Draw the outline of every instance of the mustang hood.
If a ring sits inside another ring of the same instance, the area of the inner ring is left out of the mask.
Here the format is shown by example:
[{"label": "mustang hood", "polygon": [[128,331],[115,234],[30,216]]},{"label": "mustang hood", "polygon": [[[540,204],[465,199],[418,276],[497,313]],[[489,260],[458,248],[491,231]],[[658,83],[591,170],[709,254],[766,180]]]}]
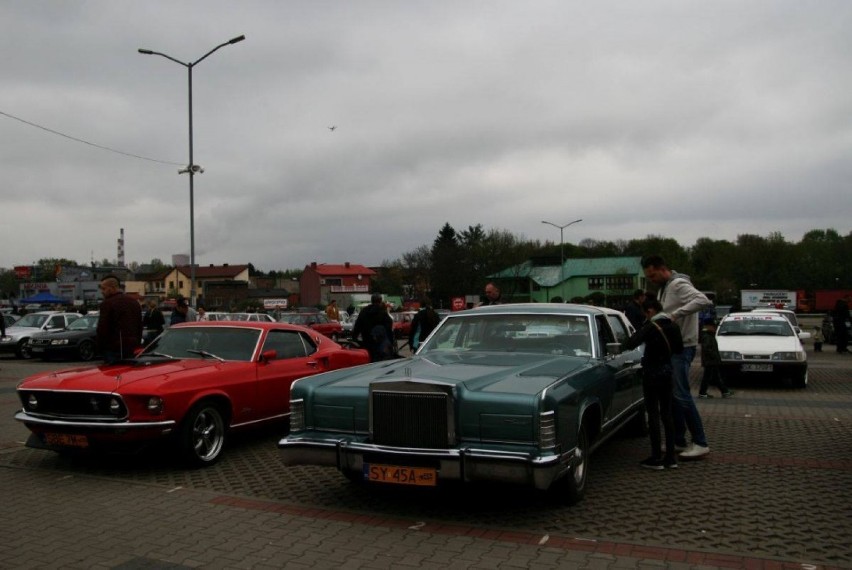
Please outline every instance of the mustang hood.
[{"label": "mustang hood", "polygon": [[122,392],[125,388],[133,392],[144,390],[150,386],[158,386],[167,381],[195,374],[197,370],[216,366],[224,367],[228,364],[209,360],[194,359],[153,363],[146,365],[119,365],[91,367],[82,367],[41,374],[27,378],[18,387],[24,389],[112,392]]},{"label": "mustang hood", "polygon": [[583,357],[561,356],[548,357],[537,354],[504,354],[467,352],[469,353],[434,354],[378,363],[319,375],[299,382],[309,382],[316,387],[324,386],[366,388],[372,383],[379,381],[415,381],[434,382],[453,385],[463,384],[467,391],[519,393],[536,394],[557,380],[587,366],[589,358]]}]

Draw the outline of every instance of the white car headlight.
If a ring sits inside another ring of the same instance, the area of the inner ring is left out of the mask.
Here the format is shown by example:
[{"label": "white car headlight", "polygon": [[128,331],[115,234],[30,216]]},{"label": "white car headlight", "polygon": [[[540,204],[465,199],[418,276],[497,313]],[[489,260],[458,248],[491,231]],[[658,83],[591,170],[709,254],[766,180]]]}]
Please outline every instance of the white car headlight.
[{"label": "white car headlight", "polygon": [[723,360],[742,360],[742,354],[738,352],[734,351],[720,351],[720,358]]},{"label": "white car headlight", "polygon": [[772,355],[772,361],[804,361],[804,353],[799,351],[783,351],[781,352],[777,352]]}]

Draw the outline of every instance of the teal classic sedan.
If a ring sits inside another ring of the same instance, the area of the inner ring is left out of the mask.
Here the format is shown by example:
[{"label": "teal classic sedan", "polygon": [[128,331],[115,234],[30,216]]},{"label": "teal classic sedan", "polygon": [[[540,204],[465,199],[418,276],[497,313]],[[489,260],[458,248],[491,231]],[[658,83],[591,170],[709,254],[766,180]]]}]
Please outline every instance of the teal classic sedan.
[{"label": "teal classic sedan", "polygon": [[590,452],[624,425],[644,434],[646,424],[639,367],[641,351],[621,351],[620,344],[633,330],[622,313],[610,309],[580,305],[535,303],[488,306],[451,314],[436,328],[412,358],[381,362],[297,380],[291,391],[290,433],[278,442],[286,465],[333,465],[353,480],[380,483],[433,486],[444,480],[497,481],[554,490],[569,505],[581,500],[586,487]]}]

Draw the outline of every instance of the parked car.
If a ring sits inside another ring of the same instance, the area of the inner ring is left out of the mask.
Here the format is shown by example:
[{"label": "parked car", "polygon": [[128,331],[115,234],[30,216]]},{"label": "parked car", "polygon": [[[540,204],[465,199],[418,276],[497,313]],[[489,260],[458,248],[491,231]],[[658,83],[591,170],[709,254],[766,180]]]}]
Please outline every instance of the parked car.
[{"label": "parked car", "polygon": [[29,341],[28,349],[33,357],[40,357],[45,360],[56,358],[78,358],[83,361],[89,361],[99,354],[97,346],[97,325],[99,318],[98,314],[89,313],[72,322],[64,329],[56,330],[33,334]]},{"label": "parked car", "polygon": [[351,316],[344,312],[341,312],[340,317],[340,322],[342,330],[342,336],[345,338],[349,338],[352,336],[352,332],[354,325],[358,313],[354,313]]},{"label": "parked car", "polygon": [[253,322],[276,322],[276,320],[271,316],[265,313],[231,313],[230,318],[222,320]]},{"label": "parked car", "polygon": [[801,340],[811,337],[808,332],[797,333],[785,316],[773,312],[753,311],[745,313],[732,313],[723,318],[717,330],[716,335],[722,363],[720,372],[727,378],[745,376],[765,378],[788,378],[794,387],[805,388],[808,382],[808,372],[807,355]]},{"label": "parked car", "polygon": [[401,311],[391,313],[393,320],[393,328],[394,336],[398,339],[402,338],[406,339],[410,336],[411,330],[411,324],[414,317],[417,313],[417,311]]},{"label": "parked car", "polygon": [[82,316],[79,314],[54,311],[43,311],[26,314],[6,329],[6,336],[0,339],[0,352],[14,352],[17,357],[27,359],[32,358],[28,345],[29,339],[34,335],[41,332],[63,329]]},{"label": "parked car", "polygon": [[207,466],[219,459],[230,431],[285,419],[289,413],[290,384],[298,378],[369,362],[369,354],[363,350],[345,348],[308,329],[280,323],[192,322],[172,326],[134,358],[112,365],[38,374],[23,381],[16,390],[23,408],[14,416],[32,431],[27,446],[63,452],[114,450],[131,451],[160,442],[170,443],[191,466]]},{"label": "parked car", "polygon": [[803,332],[799,324],[796,313],[793,311],[788,309],[766,308],[757,308],[752,310],[753,313],[769,313],[781,315],[788,320],[793,327],[797,334]]},{"label": "parked car", "polygon": [[308,327],[330,338],[335,342],[343,336],[343,328],[340,322],[329,319],[325,313],[315,312],[298,312],[296,313],[288,313],[282,315],[279,321]]},{"label": "parked car", "polygon": [[350,479],[364,482],[432,486],[447,480],[506,482],[553,490],[569,504],[581,499],[586,488],[590,452],[623,426],[644,434],[646,424],[639,368],[641,354],[639,350],[622,351],[619,343],[627,338],[629,324],[622,313],[610,309],[578,305],[533,303],[490,306],[452,313],[444,319],[412,358],[380,362],[299,380],[292,388],[290,434],[278,441],[285,465],[312,464],[334,466]]},{"label": "parked car", "polygon": [[4,320],[4,326],[8,328],[14,324],[20,318],[16,315],[9,313],[3,313],[2,316]]}]

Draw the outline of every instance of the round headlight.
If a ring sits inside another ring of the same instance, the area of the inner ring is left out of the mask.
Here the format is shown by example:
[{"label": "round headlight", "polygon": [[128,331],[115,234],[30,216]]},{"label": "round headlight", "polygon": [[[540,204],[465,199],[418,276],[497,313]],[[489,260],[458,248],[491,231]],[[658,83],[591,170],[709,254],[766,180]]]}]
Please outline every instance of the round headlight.
[{"label": "round headlight", "polygon": [[34,410],[38,408],[38,400],[35,394],[30,394],[27,401],[27,407],[32,410]]},{"label": "round headlight", "polygon": [[119,413],[121,409],[121,407],[120,403],[117,398],[113,398],[110,400],[109,407],[110,413],[115,414]]},{"label": "round headlight", "polygon": [[163,410],[163,399],[159,397],[154,396],[149,398],[147,405],[148,411],[153,414],[160,414]]}]

